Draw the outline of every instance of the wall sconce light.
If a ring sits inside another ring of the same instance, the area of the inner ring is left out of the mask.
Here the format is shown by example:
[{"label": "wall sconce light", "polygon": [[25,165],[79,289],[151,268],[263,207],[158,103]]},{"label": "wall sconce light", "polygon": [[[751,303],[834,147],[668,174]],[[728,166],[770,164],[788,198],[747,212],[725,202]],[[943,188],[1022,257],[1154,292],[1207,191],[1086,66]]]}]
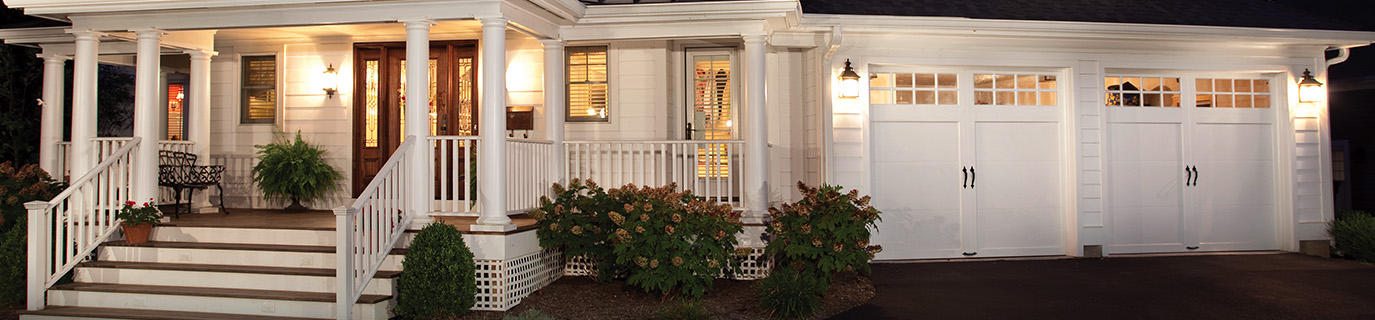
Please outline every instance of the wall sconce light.
[{"label": "wall sconce light", "polygon": [[325,86],[323,90],[326,94],[328,98],[332,98],[337,92],[338,70],[333,67],[330,63],[324,72],[323,72],[321,80]]},{"label": "wall sconce light", "polygon": [[1324,89],[1322,88],[1323,84],[1314,78],[1308,69],[1306,69],[1298,84],[1299,88],[1298,94],[1300,103],[1318,103],[1325,100],[1326,93]]},{"label": "wall sconce light", "polygon": [[851,62],[847,59],[845,62],[845,67],[842,73],[839,75],[840,85],[839,89],[841,98],[851,99],[859,97],[860,90],[860,86],[859,82],[861,78],[853,69],[851,66]]}]

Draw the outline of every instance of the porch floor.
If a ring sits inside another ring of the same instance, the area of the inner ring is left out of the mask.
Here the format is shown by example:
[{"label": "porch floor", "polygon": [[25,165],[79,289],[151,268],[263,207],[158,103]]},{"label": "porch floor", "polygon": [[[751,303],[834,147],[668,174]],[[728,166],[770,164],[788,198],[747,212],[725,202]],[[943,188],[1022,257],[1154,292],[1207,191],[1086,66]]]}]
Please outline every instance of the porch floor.
[{"label": "porch floor", "polygon": [[[180,218],[172,218],[171,222],[160,224],[164,226],[197,227],[241,228],[284,229],[307,230],[335,230],[336,218],[332,211],[322,210],[313,210],[301,212],[286,212],[275,209],[231,209],[229,214],[216,213],[194,214],[182,214]],[[442,221],[446,224],[454,226],[460,231],[466,233],[481,233],[471,231],[470,227],[476,223],[477,217],[465,217],[437,216],[436,219]],[[536,228],[536,221],[527,215],[511,215],[512,222],[516,224],[517,228],[514,232],[523,231]]]}]

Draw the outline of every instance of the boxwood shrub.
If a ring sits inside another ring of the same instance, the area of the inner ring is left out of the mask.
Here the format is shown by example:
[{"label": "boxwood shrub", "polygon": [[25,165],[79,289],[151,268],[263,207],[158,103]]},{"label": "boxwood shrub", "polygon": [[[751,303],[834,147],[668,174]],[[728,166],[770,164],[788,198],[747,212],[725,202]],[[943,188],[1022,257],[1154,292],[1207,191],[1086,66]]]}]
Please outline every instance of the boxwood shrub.
[{"label": "boxwood shrub", "polygon": [[457,228],[438,222],[429,224],[417,235],[408,250],[402,263],[403,271],[397,282],[397,304],[394,310],[399,316],[412,319],[427,319],[445,316],[455,316],[467,314],[474,305],[476,290],[474,256],[464,242]]},{"label": "boxwood shrub", "polygon": [[1366,262],[1375,262],[1375,215],[1361,211],[1340,212],[1337,218],[1329,227],[1329,232],[1333,240],[1333,246],[1337,253],[1346,258]]}]

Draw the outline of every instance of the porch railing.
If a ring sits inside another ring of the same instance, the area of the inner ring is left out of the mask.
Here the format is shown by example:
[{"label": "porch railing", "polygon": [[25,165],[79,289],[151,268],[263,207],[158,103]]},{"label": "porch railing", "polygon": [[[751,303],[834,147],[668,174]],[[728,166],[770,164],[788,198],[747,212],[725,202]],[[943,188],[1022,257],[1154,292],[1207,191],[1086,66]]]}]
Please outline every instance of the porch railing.
[{"label": "porch railing", "polygon": [[[65,177],[70,175],[70,153],[71,143],[66,141],[57,142],[57,157],[62,160],[58,162],[55,172],[50,173],[55,179],[65,181]],[[121,147],[132,138],[128,137],[104,137],[92,139],[96,143],[97,153],[97,161],[102,160],[112,152]],[[191,141],[179,141],[165,140],[158,143],[160,150],[165,150],[192,153],[195,143]]]},{"label": "porch railing", "polygon": [[405,158],[417,145],[415,136],[409,136],[384,165],[370,183],[350,206],[335,208],[337,245],[337,269],[336,318],[349,320],[352,307],[414,218],[415,210],[425,208],[412,208],[406,197],[419,190],[412,190],[404,175],[407,169]]},{"label": "porch railing", "polygon": [[[431,202],[430,211],[436,214],[466,216],[478,216],[482,209],[481,204],[477,201],[478,181],[482,176],[478,169],[478,136],[431,136],[429,140],[435,163],[433,174],[436,178],[432,191],[435,200]],[[507,214],[517,214],[526,212],[537,205],[539,196],[546,194],[553,179],[549,161],[553,158],[551,141],[509,138],[506,150]]]},{"label": "porch railing", "polygon": [[692,191],[696,196],[740,207],[743,188],[742,161],[744,141],[698,141],[670,140],[664,141],[566,141],[567,178],[591,179],[606,187],[615,187],[627,184],[658,186],[675,183],[683,190]]},{"label": "porch railing", "polygon": [[37,201],[26,203],[29,216],[28,223],[28,275],[27,294],[29,310],[41,310],[45,304],[45,291],[54,284],[103,242],[112,235],[118,225],[116,214],[124,201],[139,201],[131,198],[134,156],[131,152],[139,146],[139,137],[119,142],[120,147],[110,150],[94,168],[70,184],[68,188],[49,201]]}]

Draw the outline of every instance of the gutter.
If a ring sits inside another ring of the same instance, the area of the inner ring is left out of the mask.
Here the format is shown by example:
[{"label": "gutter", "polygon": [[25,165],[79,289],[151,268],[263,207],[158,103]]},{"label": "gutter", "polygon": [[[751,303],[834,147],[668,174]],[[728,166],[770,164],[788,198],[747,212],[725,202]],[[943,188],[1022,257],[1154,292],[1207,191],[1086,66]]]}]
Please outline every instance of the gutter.
[{"label": "gutter", "polygon": [[1336,57],[1325,60],[1326,67],[1330,67],[1337,64],[1344,62],[1349,59],[1350,53],[1350,49],[1347,47],[1343,47],[1339,48],[1330,48],[1326,51],[1337,51],[1338,55]]}]

